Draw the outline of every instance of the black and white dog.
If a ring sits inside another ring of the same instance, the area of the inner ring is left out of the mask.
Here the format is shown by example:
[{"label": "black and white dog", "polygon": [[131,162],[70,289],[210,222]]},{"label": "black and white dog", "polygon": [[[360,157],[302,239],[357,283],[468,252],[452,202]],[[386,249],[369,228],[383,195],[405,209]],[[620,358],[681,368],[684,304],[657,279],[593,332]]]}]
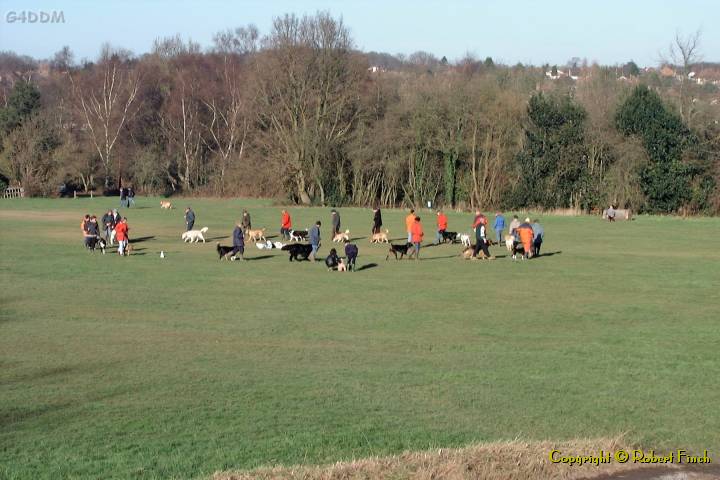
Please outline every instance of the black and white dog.
[{"label": "black and white dog", "polygon": [[106,242],[103,238],[99,237],[89,237],[87,243],[88,249],[94,252],[97,249],[101,250],[103,255],[107,252],[105,251],[106,247]]},{"label": "black and white dog", "polygon": [[312,245],[306,244],[294,243],[296,244],[288,244],[282,247],[282,250],[289,252],[289,261],[293,262],[293,259],[298,261],[303,260],[308,260],[308,258],[312,252]]},{"label": "black and white dog", "polygon": [[290,241],[295,241],[299,242],[304,240],[307,238],[308,234],[308,230],[306,229],[304,230],[290,230]]},{"label": "black and white dog", "polygon": [[217,252],[219,256],[219,260],[225,259],[227,260],[228,259],[228,255],[234,250],[234,248],[230,246],[222,246],[218,241],[217,246]]},{"label": "black and white dog", "polygon": [[458,240],[458,233],[456,232],[442,231],[441,234],[443,243],[448,242],[453,243]]}]

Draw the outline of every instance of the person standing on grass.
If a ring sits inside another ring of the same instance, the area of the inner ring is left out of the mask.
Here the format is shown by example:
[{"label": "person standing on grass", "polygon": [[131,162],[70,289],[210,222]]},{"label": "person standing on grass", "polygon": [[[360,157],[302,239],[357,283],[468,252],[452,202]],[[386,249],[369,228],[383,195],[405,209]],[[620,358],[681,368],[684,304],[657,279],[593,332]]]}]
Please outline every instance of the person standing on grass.
[{"label": "person standing on grass", "polygon": [[488,248],[487,231],[487,226],[486,222],[482,223],[479,223],[475,230],[476,240],[476,244],[473,253],[473,259],[477,259],[478,254],[482,249],[483,257],[481,258],[485,258],[492,259]]},{"label": "person standing on grass", "polygon": [[607,210],[607,218],[609,222],[614,222],[615,220],[616,212],[612,205],[611,204]]},{"label": "person standing on grass", "polygon": [[123,217],[121,221],[115,226],[116,238],[118,241],[118,252],[121,257],[127,255],[127,250],[129,238],[128,236],[129,228],[127,224],[127,218]]},{"label": "person standing on grass", "polygon": [[540,249],[542,244],[544,240],[544,228],[540,224],[538,219],[535,219],[531,225],[533,232],[534,236],[533,245],[533,256],[540,256]]},{"label": "person standing on grass", "polygon": [[518,242],[519,242],[519,236],[516,230],[520,226],[520,222],[517,215],[514,215],[512,220],[509,226],[509,234],[513,236],[515,240],[513,241]]},{"label": "person standing on grass", "polygon": [[85,246],[89,249],[93,249],[99,237],[99,227],[97,223],[97,218],[93,215],[86,224],[85,237]]},{"label": "person standing on grass", "polygon": [[195,214],[193,210],[192,210],[190,206],[188,206],[185,211],[186,232],[192,230],[194,225],[195,219]]},{"label": "person standing on grass", "polygon": [[241,224],[241,227],[243,234],[247,234],[247,231],[252,228],[251,223],[251,219],[250,215],[246,209],[243,209]]},{"label": "person standing on grass", "polygon": [[381,211],[379,207],[377,207],[372,211],[374,212],[373,219],[373,223],[372,232],[373,234],[378,233],[379,233],[382,226],[382,218]]},{"label": "person standing on grass", "polygon": [[416,217],[414,209],[410,209],[408,214],[405,218],[406,232],[408,236],[407,239],[407,243],[412,243],[412,228]]},{"label": "person standing on grass", "polygon": [[236,260],[236,256],[239,252],[241,260],[247,260],[244,257],[244,233],[243,228],[242,221],[237,223],[233,231],[232,238],[233,236],[233,250],[229,253],[231,253],[230,260]]},{"label": "person standing on grass", "polygon": [[122,219],[117,209],[113,209],[112,212],[113,220],[114,225],[117,225]]},{"label": "person standing on grass", "polygon": [[331,210],[332,232],[332,237],[330,238],[334,238],[340,231],[341,222],[339,213],[334,209]]},{"label": "person standing on grass", "polygon": [[102,225],[104,229],[105,234],[105,238],[108,245],[112,245],[111,238],[112,240],[112,231],[115,226],[115,219],[111,210],[109,210],[101,219]]},{"label": "person standing on grass", "polygon": [[448,226],[448,219],[446,215],[441,210],[437,210],[437,225],[438,227],[436,235],[436,239],[435,244],[439,244],[443,238],[443,233],[447,230]]},{"label": "person standing on grass", "polygon": [[134,200],[135,196],[135,192],[133,187],[132,186],[128,188],[127,193],[127,207],[130,208],[131,204],[135,207],[135,202]]},{"label": "person standing on grass", "polygon": [[411,233],[411,242],[414,248],[415,260],[419,260],[419,254],[422,240],[424,235],[420,217],[415,217],[414,222],[412,226]]},{"label": "person standing on grass", "polygon": [[290,236],[290,231],[292,228],[292,223],[290,215],[284,208],[281,213],[281,227],[280,232],[283,240],[288,240]]},{"label": "person standing on grass", "polygon": [[310,255],[310,260],[315,262],[315,256],[319,248],[321,239],[320,234],[320,230],[321,222],[318,220],[313,227],[309,230],[309,240],[312,247],[312,251]]},{"label": "person standing on grass", "polygon": [[527,217],[524,222],[517,227],[516,232],[520,239],[520,241],[523,245],[524,254],[525,258],[531,258],[533,254],[533,244],[534,234],[533,229],[530,223],[530,219],[531,218]]},{"label": "person standing on grass", "polygon": [[496,240],[499,246],[503,240],[503,233],[505,226],[505,218],[501,212],[496,212],[493,226],[493,230],[495,231]]},{"label": "person standing on grass", "polygon": [[325,258],[325,263],[329,271],[337,269],[339,262],[339,258],[337,254],[336,248],[332,248],[329,255]]},{"label": "person standing on grass", "polygon": [[89,214],[85,214],[81,223],[80,228],[81,226],[81,231],[83,238],[83,246],[87,244],[86,240],[87,234],[87,224],[90,220],[90,216]]}]

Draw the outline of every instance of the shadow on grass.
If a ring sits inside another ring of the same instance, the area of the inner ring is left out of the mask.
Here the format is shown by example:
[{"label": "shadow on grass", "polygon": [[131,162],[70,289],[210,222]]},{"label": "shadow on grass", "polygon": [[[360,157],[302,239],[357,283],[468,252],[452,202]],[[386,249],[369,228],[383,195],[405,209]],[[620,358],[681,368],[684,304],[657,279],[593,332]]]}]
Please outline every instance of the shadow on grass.
[{"label": "shadow on grass", "polygon": [[258,255],[260,256],[246,257],[245,256],[245,260],[251,261],[260,260],[271,258],[275,257],[273,256],[275,255]]},{"label": "shadow on grass", "polygon": [[218,236],[214,237],[206,238],[206,242],[216,241],[221,240],[227,239],[230,237],[228,236]]},{"label": "shadow on grass", "polygon": [[146,237],[141,237],[134,239],[132,239],[128,242],[132,244],[138,243],[141,243],[150,240],[152,240],[156,237],[154,236],[144,236]]},{"label": "shadow on grass", "polygon": [[355,269],[357,270],[354,271],[361,271],[376,267],[379,265],[376,263],[370,263],[361,266]]},{"label": "shadow on grass", "polygon": [[549,256],[553,256],[558,254],[562,254],[562,251],[554,251],[556,252],[551,252],[543,253],[539,254],[536,258],[544,257]]}]

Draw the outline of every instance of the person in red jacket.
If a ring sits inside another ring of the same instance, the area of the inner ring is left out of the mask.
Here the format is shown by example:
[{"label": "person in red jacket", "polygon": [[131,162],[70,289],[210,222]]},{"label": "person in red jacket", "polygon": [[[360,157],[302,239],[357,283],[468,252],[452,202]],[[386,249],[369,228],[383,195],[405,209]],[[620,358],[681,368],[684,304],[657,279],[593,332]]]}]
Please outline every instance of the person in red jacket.
[{"label": "person in red jacket", "polygon": [[448,219],[446,215],[441,210],[437,210],[437,227],[438,227],[436,235],[436,239],[435,244],[439,244],[442,240],[443,236],[443,233],[447,230],[448,226]]},{"label": "person in red jacket", "polygon": [[284,208],[281,213],[281,227],[280,232],[283,240],[288,240],[290,237],[290,231],[292,227],[292,223],[291,218],[288,212]]},{"label": "person in red jacket", "polygon": [[128,234],[129,228],[127,224],[127,218],[124,216],[120,223],[115,226],[116,238],[118,241],[118,252],[121,257],[127,254]]},{"label": "person in red jacket", "polygon": [[[422,239],[424,235],[420,217],[416,216],[414,222],[411,227],[411,242],[413,243],[414,249],[415,259],[419,261],[419,253]],[[409,256],[412,257],[413,253],[412,251]]]}]

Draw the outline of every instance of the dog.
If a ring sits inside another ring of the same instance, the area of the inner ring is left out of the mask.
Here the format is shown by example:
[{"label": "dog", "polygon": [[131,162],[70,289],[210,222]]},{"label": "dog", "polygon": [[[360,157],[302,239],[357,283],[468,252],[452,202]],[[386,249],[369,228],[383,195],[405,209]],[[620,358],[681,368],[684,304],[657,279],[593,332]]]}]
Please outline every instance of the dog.
[{"label": "dog", "polygon": [[345,232],[343,232],[335,234],[332,241],[336,243],[348,242],[349,240],[349,235],[350,231],[349,230],[345,230]]},{"label": "dog", "polygon": [[474,251],[474,246],[470,245],[469,245],[461,252],[461,256],[466,260],[472,259]]},{"label": "dog", "polygon": [[106,247],[106,243],[104,239],[100,237],[96,237],[94,238],[90,238],[88,242],[88,249],[94,252],[97,249],[101,250],[103,255],[107,252],[105,251]]},{"label": "dog", "polygon": [[173,207],[170,201],[160,201],[161,210],[162,209],[172,209]]},{"label": "dog", "polygon": [[257,241],[261,240],[264,242],[268,241],[267,240],[264,235],[264,234],[266,230],[267,229],[264,228],[260,229],[248,229],[247,232],[246,232],[249,238],[249,241]]},{"label": "dog", "polygon": [[187,243],[187,242],[191,243],[194,242],[196,243],[201,240],[205,244],[205,237],[202,235],[208,231],[208,227],[204,227],[199,230],[191,230],[184,232],[181,236],[182,240]]},{"label": "dog", "polygon": [[289,244],[282,247],[282,250],[289,252],[289,261],[291,262],[294,260],[298,261],[303,260],[308,260],[312,252],[312,246],[309,244],[294,243],[296,244]]},{"label": "dog", "polygon": [[447,242],[454,243],[458,238],[458,234],[459,233],[455,232],[442,231],[441,234],[443,243]]},{"label": "dog", "polygon": [[285,244],[281,243],[283,242],[275,241],[277,242],[273,242],[273,244],[274,248],[278,249],[282,249],[283,248]]},{"label": "dog", "polygon": [[525,257],[526,253],[522,244],[516,241],[515,237],[512,235],[504,235],[505,244],[507,249],[511,254],[513,260],[517,260],[517,255],[520,254],[522,259],[526,258]]},{"label": "dog", "polygon": [[385,229],[385,231],[372,234],[370,242],[373,243],[389,243],[388,237],[389,233],[389,229]]},{"label": "dog", "polygon": [[470,235],[466,234],[460,234],[459,239],[461,241],[462,245],[466,247],[470,247],[471,245]]},{"label": "dog", "polygon": [[389,254],[393,254],[396,260],[398,260],[398,254],[400,255],[400,259],[402,259],[404,255],[408,255],[409,248],[413,248],[413,246],[410,242],[405,244],[401,245],[390,244],[389,251],[386,257],[386,262],[389,258]]},{"label": "dog", "polygon": [[290,229],[290,241],[294,241],[299,242],[304,240],[308,235],[308,231],[306,228],[304,231],[294,230]]},{"label": "dog", "polygon": [[266,249],[271,249],[275,248],[274,244],[270,241],[268,240],[264,243],[258,242],[255,244],[257,248],[261,250]]},{"label": "dog", "polygon": [[228,260],[228,256],[232,252],[234,248],[229,246],[222,246],[218,241],[216,248],[217,252],[219,256],[219,260],[224,260],[222,259]]},{"label": "dog", "polygon": [[339,262],[337,267],[337,271],[340,272],[345,272],[347,271],[347,267],[345,264],[343,259],[341,258],[340,257]]}]

